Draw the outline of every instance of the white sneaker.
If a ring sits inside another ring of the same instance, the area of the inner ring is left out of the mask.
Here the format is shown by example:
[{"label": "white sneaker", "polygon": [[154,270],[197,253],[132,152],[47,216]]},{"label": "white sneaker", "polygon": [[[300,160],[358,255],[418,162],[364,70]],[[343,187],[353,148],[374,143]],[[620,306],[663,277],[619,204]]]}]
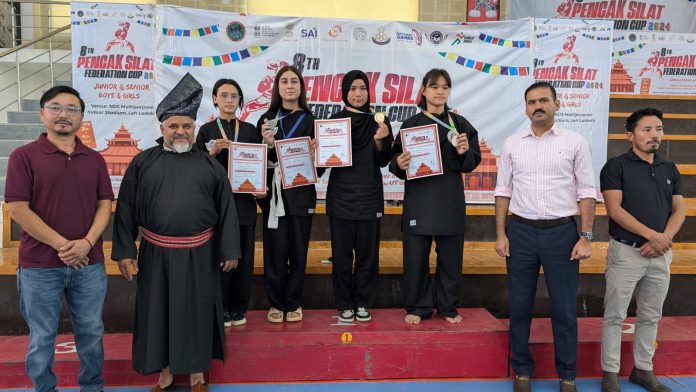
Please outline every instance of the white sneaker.
[{"label": "white sneaker", "polygon": [[339,322],[349,323],[354,321],[355,317],[355,314],[353,310],[344,310],[339,313]]},{"label": "white sneaker", "polygon": [[370,321],[371,319],[371,315],[369,311],[364,307],[359,307],[356,313],[356,317],[357,321],[364,322]]}]

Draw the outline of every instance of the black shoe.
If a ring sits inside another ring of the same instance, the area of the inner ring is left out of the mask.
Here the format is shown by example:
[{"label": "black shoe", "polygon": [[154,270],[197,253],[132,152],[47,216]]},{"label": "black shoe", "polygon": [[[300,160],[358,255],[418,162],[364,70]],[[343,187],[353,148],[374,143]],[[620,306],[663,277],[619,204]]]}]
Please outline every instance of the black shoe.
[{"label": "black shoe", "polygon": [[355,317],[357,321],[363,322],[367,322],[371,320],[371,315],[369,311],[364,307],[358,307],[355,313]]},{"label": "black shoe", "polygon": [[576,386],[574,380],[568,380],[562,379],[560,380],[559,391],[562,392],[577,392]]},{"label": "black shoe", "polygon": [[355,317],[355,312],[351,309],[346,310],[340,311],[339,316],[339,322],[347,323],[351,323],[354,321]]},{"label": "black shoe", "polygon": [[247,321],[244,314],[236,312],[231,312],[230,315],[230,326],[238,326],[246,324]]},{"label": "black shoe", "polygon": [[640,386],[644,388],[649,392],[672,392],[671,388],[661,384],[655,376],[653,371],[646,370],[642,370],[634,367],[629,377],[629,381]]},{"label": "black shoe", "polygon": [[620,392],[620,387],[618,373],[603,371],[603,378],[601,386],[601,392]]},{"label": "black shoe", "polygon": [[522,376],[516,375],[513,382],[513,391],[516,392],[531,392],[531,384],[529,376]]},{"label": "black shoe", "polygon": [[230,327],[232,324],[231,318],[231,314],[229,312],[225,312],[224,311],[223,316],[224,327]]}]

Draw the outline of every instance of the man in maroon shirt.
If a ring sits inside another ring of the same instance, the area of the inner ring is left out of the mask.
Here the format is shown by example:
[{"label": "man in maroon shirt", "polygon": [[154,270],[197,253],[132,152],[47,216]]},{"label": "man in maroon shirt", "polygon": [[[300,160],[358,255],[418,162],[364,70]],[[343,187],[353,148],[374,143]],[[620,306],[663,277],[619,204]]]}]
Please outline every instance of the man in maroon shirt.
[{"label": "man in maroon shirt", "polygon": [[26,356],[26,369],[36,391],[55,391],[57,380],[52,368],[55,340],[60,313],[62,295],[64,294],[70,312],[80,364],[78,380],[82,392],[95,392],[103,390],[103,336],[102,310],[106,289],[106,277],[101,237],[109,221],[113,193],[105,162],[101,155],[82,144],[75,135],[81,124],[85,105],[76,90],[65,86],[56,86],[45,92],[40,100],[40,115],[47,130],[35,141],[13,151],[8,162],[5,196],[12,219],[20,225],[21,231],[17,280],[21,311],[30,329],[28,352]]}]

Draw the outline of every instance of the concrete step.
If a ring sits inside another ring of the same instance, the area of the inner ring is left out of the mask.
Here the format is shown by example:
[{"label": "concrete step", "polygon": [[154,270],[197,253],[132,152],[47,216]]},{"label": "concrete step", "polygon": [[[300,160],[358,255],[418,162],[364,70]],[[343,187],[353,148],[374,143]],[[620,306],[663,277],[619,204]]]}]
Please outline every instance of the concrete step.
[{"label": "concrete step", "polygon": [[24,111],[38,111],[40,108],[39,100],[37,99],[23,99],[21,102],[21,110]]},{"label": "concrete step", "polygon": [[54,83],[55,86],[60,85],[72,87],[72,80],[55,80]]},{"label": "concrete step", "polygon": [[7,115],[8,117],[8,123],[13,124],[34,124],[41,123],[41,119],[40,116],[39,111],[20,111],[22,112],[14,111],[8,111]]},{"label": "concrete step", "polygon": [[7,169],[8,157],[0,157],[0,177],[5,177],[6,175]]},{"label": "concrete step", "polygon": [[45,130],[45,126],[41,124],[0,124],[0,140],[35,140],[40,133]]},{"label": "concrete step", "polygon": [[6,158],[10,156],[11,152],[18,147],[26,144],[31,142],[33,140],[0,140],[0,157]]}]

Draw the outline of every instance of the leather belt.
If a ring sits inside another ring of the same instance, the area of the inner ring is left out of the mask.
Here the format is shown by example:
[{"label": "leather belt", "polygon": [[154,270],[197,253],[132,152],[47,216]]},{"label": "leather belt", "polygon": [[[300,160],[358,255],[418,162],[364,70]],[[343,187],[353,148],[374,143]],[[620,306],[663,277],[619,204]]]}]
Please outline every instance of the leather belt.
[{"label": "leather belt", "polygon": [[535,220],[529,219],[513,214],[512,215],[512,220],[519,223],[527,225],[532,226],[538,229],[546,229],[551,228],[570,223],[574,221],[574,217],[565,217],[556,219],[548,220]]},{"label": "leather belt", "polygon": [[612,236],[612,240],[613,239],[616,241],[629,246],[638,248],[645,244],[648,241],[638,242],[632,241]]}]

